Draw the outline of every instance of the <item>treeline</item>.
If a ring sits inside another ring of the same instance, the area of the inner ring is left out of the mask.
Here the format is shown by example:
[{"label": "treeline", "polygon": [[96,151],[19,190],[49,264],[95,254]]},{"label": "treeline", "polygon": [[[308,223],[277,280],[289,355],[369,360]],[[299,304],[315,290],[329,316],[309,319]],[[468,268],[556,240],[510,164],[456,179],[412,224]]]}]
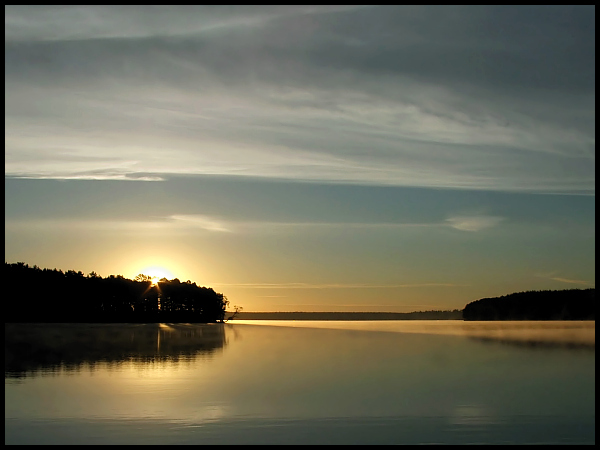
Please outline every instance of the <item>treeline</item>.
[{"label": "treeline", "polygon": [[515,293],[499,297],[481,299],[467,304],[463,311],[463,320],[595,320],[595,288],[589,289],[577,289],[546,291],[530,291]]},{"label": "treeline", "polygon": [[377,320],[462,320],[462,310],[445,311],[437,310],[435,311],[422,311],[406,313],[376,312],[239,312],[234,319],[243,320],[337,320],[354,321]]},{"label": "treeline", "polygon": [[5,322],[22,323],[27,322],[50,323],[65,323],[84,322],[88,323],[165,322],[211,323],[223,320],[228,302],[223,294],[215,292],[212,288],[201,287],[190,281],[181,282],[177,279],[169,280],[164,278],[153,286],[149,276],[140,275],[134,280],[128,279],[120,275],[113,275],[103,278],[93,272],[86,276],[80,271],[69,270],[65,272],[55,269],[42,269],[36,266],[31,267],[24,263],[5,263],[4,287],[5,291]]}]

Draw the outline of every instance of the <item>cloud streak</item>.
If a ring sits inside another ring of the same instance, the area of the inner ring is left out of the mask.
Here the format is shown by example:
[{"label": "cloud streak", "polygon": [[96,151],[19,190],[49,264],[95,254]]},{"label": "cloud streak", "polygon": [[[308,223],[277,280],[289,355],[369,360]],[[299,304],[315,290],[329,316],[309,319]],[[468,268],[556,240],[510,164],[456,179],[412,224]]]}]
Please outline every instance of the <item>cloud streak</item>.
[{"label": "cloud streak", "polygon": [[411,228],[441,228],[449,226],[462,231],[475,232],[494,227],[505,218],[490,216],[458,216],[449,218],[442,222],[347,222],[343,221],[335,222],[289,222],[232,220],[221,217],[198,214],[174,214],[167,216],[149,217],[145,219],[135,219],[124,217],[120,219],[101,218],[79,219],[41,219],[33,221],[27,221],[11,219],[5,222],[5,226],[16,228],[29,227],[47,229],[60,228],[106,230],[160,230],[164,231],[173,230],[200,230],[208,232],[225,233],[251,233],[280,230],[297,230],[314,228],[329,229],[338,229],[373,230]]},{"label": "cloud streak", "polygon": [[5,175],[24,178],[162,180],[174,175],[236,175],[340,183],[514,191],[594,194],[595,190],[595,47],[594,8],[581,7],[236,7],[7,7],[5,13]]},{"label": "cloud streak", "polygon": [[475,232],[494,227],[504,220],[504,217],[479,215],[480,216],[455,216],[447,218],[446,221],[450,227],[463,231]]},{"label": "cloud streak", "polygon": [[573,284],[589,286],[592,286],[596,283],[588,281],[577,279],[568,278],[559,276],[556,276],[556,271],[552,271],[554,272],[537,274],[535,276],[551,280],[561,282],[559,283]]},{"label": "cloud streak", "polygon": [[587,285],[591,285],[592,284],[588,281],[580,280],[570,279],[559,277],[551,277],[550,279],[564,283],[573,284]]},{"label": "cloud streak", "polygon": [[363,289],[387,289],[410,288],[446,287],[464,287],[469,285],[449,283],[426,283],[404,284],[344,284],[328,283],[322,284],[300,283],[237,283],[233,284],[227,283],[213,283],[217,286],[239,287],[255,289]]},{"label": "cloud streak", "polygon": [[194,228],[199,228],[210,231],[223,232],[231,232],[232,230],[229,226],[218,220],[204,215],[173,215],[168,218],[175,221]]}]

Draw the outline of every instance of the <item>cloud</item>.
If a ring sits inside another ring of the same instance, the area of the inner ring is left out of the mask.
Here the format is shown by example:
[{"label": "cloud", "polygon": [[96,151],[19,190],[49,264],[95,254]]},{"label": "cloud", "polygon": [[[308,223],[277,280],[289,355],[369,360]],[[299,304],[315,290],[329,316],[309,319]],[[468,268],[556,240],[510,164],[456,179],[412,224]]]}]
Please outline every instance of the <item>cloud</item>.
[{"label": "cloud", "polygon": [[427,283],[405,284],[339,284],[333,283],[325,284],[303,283],[240,283],[233,284],[225,283],[214,283],[215,285],[222,286],[238,287],[258,289],[357,289],[362,288],[373,289],[371,288],[384,289],[411,288],[444,287],[463,287],[467,285],[449,283]]},{"label": "cloud", "polygon": [[223,232],[232,232],[232,230],[229,226],[218,220],[214,218],[202,215],[191,215],[172,215],[168,218],[179,224],[183,224],[185,226],[190,226],[195,228],[199,228],[210,231]]},{"label": "cloud", "polygon": [[[448,226],[464,231],[478,231],[492,227],[499,223],[503,218],[490,216],[452,217],[441,223],[432,222],[428,223],[409,222],[405,223],[385,222],[364,223],[350,222],[287,222],[240,220],[226,219],[222,217],[199,214],[172,214],[167,216],[133,217],[109,218],[110,217],[80,219],[76,218],[50,218],[31,220],[10,219],[5,221],[5,226],[15,229],[27,227],[31,228],[54,229],[61,228],[66,229],[121,230],[188,230],[203,230],[211,232],[228,233],[272,233],[276,231],[287,231],[296,233],[302,230],[314,228],[327,229],[339,229],[374,230],[404,228],[436,228]],[[405,285],[333,285],[311,285],[307,287],[341,288],[352,287],[412,287],[429,286],[429,284]],[[301,282],[297,287],[301,288],[305,286]],[[435,283],[431,286],[443,285]]]},{"label": "cloud", "polygon": [[585,285],[590,286],[595,284],[589,281],[574,279],[567,278],[565,277],[557,276],[557,271],[552,271],[545,273],[539,273],[535,275],[536,277],[548,279],[555,281],[562,282],[560,283],[574,284]]},{"label": "cloud", "polygon": [[293,5],[282,5],[269,7],[261,6],[226,8],[187,5],[171,6],[130,7],[126,6],[114,7],[82,6],[62,7],[42,6],[38,8],[10,5],[5,9],[5,41],[70,41],[78,39],[168,37],[216,32],[228,29],[262,26],[273,20],[300,16],[340,12],[365,8],[358,6],[331,5],[327,6]]},{"label": "cloud", "polygon": [[438,227],[442,225],[438,223],[414,222],[347,222],[343,221],[333,222],[315,222],[311,221],[301,222],[275,221],[261,220],[234,220],[199,214],[173,214],[162,218],[166,223],[178,227],[202,228],[210,231],[243,232],[272,232],[276,230],[318,228],[370,229],[417,227]]},{"label": "cloud", "polygon": [[496,216],[487,216],[481,215],[479,216],[456,216],[445,219],[449,226],[458,230],[476,232],[493,227],[500,223],[505,218]]},{"label": "cloud", "polygon": [[12,229],[22,229],[27,228],[47,230],[57,229],[76,230],[90,230],[111,232],[115,230],[140,232],[157,230],[162,233],[177,228],[185,228],[200,229],[211,232],[232,232],[233,230],[230,225],[216,218],[207,216],[189,214],[191,215],[173,215],[166,217],[151,217],[143,219],[121,218],[108,218],[100,219],[96,218],[86,219],[61,218],[57,219],[15,220],[5,220],[5,227]]},{"label": "cloud", "polygon": [[550,279],[561,282],[565,283],[574,284],[588,285],[592,284],[588,281],[580,280],[569,279],[560,277],[551,277]]},{"label": "cloud", "polygon": [[34,178],[125,179],[164,179],[173,174],[221,174],[359,184],[590,194],[595,193],[595,28],[593,7],[258,7],[39,7],[7,6],[5,13],[5,175]]}]

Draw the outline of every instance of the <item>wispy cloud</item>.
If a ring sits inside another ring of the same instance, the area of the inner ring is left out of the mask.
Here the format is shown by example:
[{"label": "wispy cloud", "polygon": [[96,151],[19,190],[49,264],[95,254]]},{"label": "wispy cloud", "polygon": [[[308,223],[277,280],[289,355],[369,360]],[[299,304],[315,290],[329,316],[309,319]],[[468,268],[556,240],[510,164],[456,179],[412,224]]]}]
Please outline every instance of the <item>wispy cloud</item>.
[{"label": "wispy cloud", "polygon": [[44,179],[67,180],[99,180],[126,181],[165,181],[164,177],[157,175],[145,175],[138,173],[116,173],[113,171],[95,171],[97,172],[75,173],[56,172],[44,173],[33,173],[23,172],[22,174],[16,173],[11,176],[12,178],[23,179]]},{"label": "wispy cloud", "polygon": [[487,216],[482,215],[478,216],[454,216],[446,219],[446,221],[450,227],[463,231],[476,232],[493,227],[499,224],[505,218],[496,216]]},{"label": "wispy cloud", "polygon": [[588,281],[580,280],[570,279],[559,277],[551,277],[550,279],[561,282],[571,284],[590,285],[592,284]]},{"label": "wispy cloud", "polygon": [[179,226],[186,227],[198,227],[213,231],[244,232],[268,231],[270,232],[276,229],[283,230],[287,229],[320,228],[369,229],[396,228],[410,228],[439,227],[443,225],[439,223],[405,222],[350,222],[346,221],[332,222],[312,222],[308,221],[302,222],[268,221],[230,220],[221,218],[190,214],[178,214],[165,217],[165,219]]},{"label": "wispy cloud", "polygon": [[227,225],[225,223],[214,218],[202,215],[172,215],[168,218],[186,226],[190,226],[195,228],[199,228],[210,231],[223,232],[232,232],[232,229]]},{"label": "wispy cloud", "polygon": [[5,39],[9,41],[71,41],[85,39],[136,38],[155,37],[173,37],[225,31],[229,29],[249,28],[266,25],[270,21],[285,18],[350,11],[365,8],[358,6],[332,5],[328,6],[294,5],[238,7],[225,10],[219,8],[189,5],[142,7],[123,7],[111,8],[87,5],[62,8],[43,6],[36,8],[9,6],[6,11],[5,22]]},{"label": "wispy cloud", "polygon": [[572,284],[591,286],[595,284],[595,283],[585,280],[573,279],[555,275],[557,274],[556,270],[551,272],[543,273],[539,273],[535,275],[536,277],[543,278],[563,283]]},{"label": "wispy cloud", "polygon": [[468,285],[449,283],[425,283],[403,284],[346,284],[326,283],[322,284],[302,283],[219,283],[215,282],[214,285],[219,286],[239,287],[257,289],[362,289],[360,288],[370,289],[374,288],[381,289],[412,288],[445,287],[463,287]]},{"label": "wispy cloud", "polygon": [[[594,8],[564,6],[554,9],[495,7],[260,7],[38,7],[7,6],[5,16],[5,175],[32,178],[160,180],[175,174],[224,174],[344,183],[540,192],[595,193],[595,123]],[[100,154],[105,160],[90,158]]]},{"label": "wispy cloud", "polygon": [[[404,304],[400,305],[396,304],[345,304],[323,303],[278,303],[276,307],[286,307],[287,310],[291,307],[301,308],[301,310],[305,310],[307,308],[312,308],[313,311],[317,312],[326,311],[326,307],[333,311],[342,308],[346,308],[355,309],[350,312],[356,312],[356,308],[368,308],[366,312],[375,312],[379,310],[380,312],[397,311],[399,308],[404,309],[410,308],[409,312],[420,310],[445,310],[449,308],[445,305],[423,304]],[[380,311],[383,308],[389,308],[386,310]]]},{"label": "wispy cloud", "polygon": [[145,218],[90,218],[86,219],[78,218],[60,218],[28,220],[11,219],[5,222],[5,226],[14,228],[27,227],[50,229],[54,228],[75,229],[112,230],[159,230],[163,232],[169,230],[203,230],[208,232],[227,233],[271,233],[276,231],[296,233],[301,230],[316,229],[372,230],[414,228],[440,228],[448,226],[464,231],[479,231],[497,225],[503,218],[488,216],[465,216],[449,218],[442,222],[350,222],[346,221],[332,222],[302,222],[235,220],[222,217],[200,214],[173,214],[165,216],[149,216]]}]

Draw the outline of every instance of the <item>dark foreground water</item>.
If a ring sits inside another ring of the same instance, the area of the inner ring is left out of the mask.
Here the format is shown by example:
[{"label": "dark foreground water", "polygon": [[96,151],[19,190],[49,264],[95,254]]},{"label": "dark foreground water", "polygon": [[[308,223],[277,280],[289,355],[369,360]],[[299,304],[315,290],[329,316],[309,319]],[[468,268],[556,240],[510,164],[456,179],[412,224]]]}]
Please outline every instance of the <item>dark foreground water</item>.
[{"label": "dark foreground water", "polygon": [[460,321],[326,322],[270,322],[203,325],[148,324],[144,325],[5,325],[5,444],[149,444],[364,444],[461,443],[595,444],[595,322],[464,322]]}]

